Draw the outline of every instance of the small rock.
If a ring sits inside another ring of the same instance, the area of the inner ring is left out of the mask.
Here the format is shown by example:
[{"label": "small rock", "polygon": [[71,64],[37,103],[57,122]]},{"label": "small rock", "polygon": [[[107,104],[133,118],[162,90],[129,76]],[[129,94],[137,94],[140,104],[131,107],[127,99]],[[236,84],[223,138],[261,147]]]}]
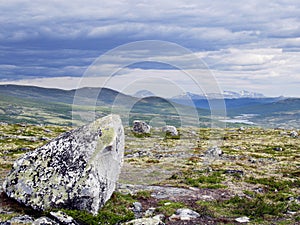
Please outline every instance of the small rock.
[{"label": "small rock", "polygon": [[272,149],[275,151],[283,151],[283,148],[279,147],[276,147]]},{"label": "small rock", "polygon": [[192,210],[185,208],[181,208],[183,209],[177,209],[176,213],[174,214],[170,217],[169,218],[170,221],[187,220],[190,220],[195,219],[201,216],[200,215],[200,214]]},{"label": "small rock", "polygon": [[51,139],[47,137],[40,137],[40,140],[43,141],[50,141]]},{"label": "small rock", "polygon": [[152,127],[143,121],[135,120],[133,123],[133,131],[134,133],[143,134],[150,134],[151,128]]},{"label": "small rock", "polygon": [[47,217],[41,217],[37,219],[31,224],[36,225],[58,225],[60,224],[56,222]]},{"label": "small rock", "polygon": [[16,224],[29,224],[33,222],[33,218],[27,215],[22,215],[24,216],[20,216],[14,217],[8,221],[8,222]]},{"label": "small rock", "polygon": [[163,132],[167,135],[174,136],[178,136],[178,132],[176,128],[177,127],[171,126],[165,126],[163,127],[162,128],[162,132]]},{"label": "small rock", "polygon": [[136,212],[141,212],[142,210],[142,204],[139,202],[134,202],[133,205],[134,206],[133,211]]},{"label": "small rock", "polygon": [[296,131],[291,131],[290,134],[290,136],[294,138],[298,137],[298,132]]},{"label": "small rock", "polygon": [[0,222],[0,225],[11,225],[11,223],[7,221],[3,222]]},{"label": "small rock", "polygon": [[139,202],[134,202],[133,204],[133,208],[132,210],[134,213],[136,219],[141,218],[142,218],[142,209],[143,211],[142,206],[143,205]]},{"label": "small rock", "polygon": [[201,198],[203,200],[209,201],[214,200],[214,197],[209,195],[202,195]]},{"label": "small rock", "polygon": [[287,211],[287,214],[293,215],[297,214],[297,212],[291,211]]},{"label": "small rock", "polygon": [[51,217],[52,216],[61,223],[67,225],[77,225],[78,223],[70,216],[69,216],[65,213],[61,211],[56,211],[58,212],[50,212]]},{"label": "small rock", "polygon": [[245,131],[245,128],[243,127],[241,127],[237,130],[241,131]]},{"label": "small rock", "polygon": [[28,147],[24,147],[19,149],[21,150],[19,151],[30,151],[32,149]]},{"label": "small rock", "polygon": [[125,225],[164,225],[164,223],[160,220],[156,218],[143,218],[139,219],[136,219],[122,224]]},{"label": "small rock", "polygon": [[150,217],[154,215],[156,208],[152,207],[148,209],[147,209],[144,215],[146,217]]},{"label": "small rock", "polygon": [[252,158],[251,157],[248,161],[252,163],[256,163],[257,162],[256,159]]},{"label": "small rock", "polygon": [[161,214],[159,214],[153,217],[153,219],[155,219],[163,221],[165,219],[165,215]]},{"label": "small rock", "polygon": [[244,172],[241,170],[225,170],[225,173],[228,174],[233,174],[244,175]]},{"label": "small rock", "polygon": [[219,147],[215,146],[216,147],[212,147],[208,149],[205,153],[205,156],[212,157],[218,157],[222,155],[223,153],[223,152]]},{"label": "small rock", "polygon": [[235,221],[239,222],[240,223],[246,223],[250,222],[250,218],[246,217],[245,215],[244,217],[240,217],[235,219]]}]

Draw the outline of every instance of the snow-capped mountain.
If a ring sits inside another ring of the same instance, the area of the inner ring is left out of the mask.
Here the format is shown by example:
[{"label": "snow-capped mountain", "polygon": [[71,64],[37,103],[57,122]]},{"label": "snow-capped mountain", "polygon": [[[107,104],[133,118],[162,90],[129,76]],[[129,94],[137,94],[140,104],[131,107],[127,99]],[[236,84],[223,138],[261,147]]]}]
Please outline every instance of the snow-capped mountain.
[{"label": "snow-capped mountain", "polygon": [[262,98],[266,97],[264,95],[260,93],[252,92],[244,90],[238,92],[228,91],[224,91],[223,94],[224,98]]},{"label": "snow-capped mountain", "polygon": [[192,100],[199,99],[204,99],[208,98],[213,99],[218,99],[223,98],[228,99],[247,98],[265,98],[265,96],[263,94],[254,92],[246,91],[245,90],[237,92],[229,91],[225,91],[227,90],[223,91],[223,94],[215,93],[209,93],[206,95],[196,94],[188,92],[182,94],[177,96],[172,97],[172,99],[194,99]]},{"label": "snow-capped mountain", "polygon": [[154,96],[156,95],[151,92],[152,91],[145,90],[140,90],[136,92],[133,96],[138,98],[142,98]]}]

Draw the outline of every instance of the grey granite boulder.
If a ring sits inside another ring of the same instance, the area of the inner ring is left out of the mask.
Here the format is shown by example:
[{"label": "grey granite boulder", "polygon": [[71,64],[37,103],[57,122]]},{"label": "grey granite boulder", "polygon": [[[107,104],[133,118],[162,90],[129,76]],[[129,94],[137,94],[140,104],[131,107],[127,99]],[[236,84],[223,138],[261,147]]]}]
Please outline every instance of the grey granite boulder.
[{"label": "grey granite boulder", "polygon": [[223,152],[219,147],[215,146],[214,147],[210,147],[205,153],[206,158],[207,157],[211,157],[213,158],[221,156],[223,153]]},{"label": "grey granite boulder", "polygon": [[151,128],[151,126],[146,123],[146,122],[138,120],[134,120],[136,121],[133,121],[133,132],[139,134],[150,134]]},{"label": "grey granite boulder", "polygon": [[136,219],[122,224],[125,225],[164,225],[164,223],[160,220],[156,218],[143,218],[139,219]]},{"label": "grey granite boulder", "polygon": [[200,214],[192,210],[185,208],[180,208],[182,209],[177,209],[175,214],[174,214],[170,217],[169,218],[170,221],[187,220],[192,220],[197,218],[200,217]]},{"label": "grey granite boulder", "polygon": [[70,216],[69,216],[65,213],[61,211],[56,211],[58,212],[50,212],[50,215],[56,219],[58,222],[59,220],[59,224],[68,225],[78,225],[78,223]]},{"label": "grey granite boulder", "polygon": [[176,128],[176,127],[168,125],[163,127],[162,128],[162,132],[166,133],[168,135],[174,136],[178,136],[178,132]]},{"label": "grey granite boulder", "polygon": [[85,210],[97,215],[99,209],[111,196],[115,189],[115,185],[118,178],[123,160],[124,150],[124,132],[120,117],[116,115],[110,115],[97,120],[90,124],[65,133],[54,139],[45,145],[31,152],[27,153],[15,162],[10,173],[3,184],[3,188],[6,194],[17,201],[40,211],[48,210],[54,208],[63,208]]},{"label": "grey granite boulder", "polygon": [[294,138],[298,137],[298,132],[296,131],[291,131],[290,134],[290,136]]},{"label": "grey granite boulder", "polygon": [[33,222],[33,218],[27,215],[21,215],[23,216],[19,216],[11,218],[9,221],[6,222],[9,222],[11,224],[31,224]]},{"label": "grey granite boulder", "polygon": [[36,225],[58,225],[60,224],[51,219],[47,217],[41,217],[37,219],[31,224]]}]

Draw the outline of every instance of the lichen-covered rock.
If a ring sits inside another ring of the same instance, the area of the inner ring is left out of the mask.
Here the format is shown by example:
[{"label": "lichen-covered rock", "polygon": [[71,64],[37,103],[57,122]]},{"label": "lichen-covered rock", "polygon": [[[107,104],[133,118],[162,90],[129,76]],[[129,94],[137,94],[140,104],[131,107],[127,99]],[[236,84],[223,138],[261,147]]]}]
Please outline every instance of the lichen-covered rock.
[{"label": "lichen-covered rock", "polygon": [[63,134],[41,147],[32,152],[29,152],[15,162],[10,173],[3,184],[3,188],[8,196],[15,199],[19,202],[38,210],[48,210],[54,208],[64,208],[84,210],[97,215],[99,209],[111,196],[115,188],[115,185],[119,175],[123,159],[124,149],[124,130],[119,116],[115,115],[110,115],[97,120],[90,124]]},{"label": "lichen-covered rock", "polygon": [[58,225],[60,224],[56,222],[47,217],[41,217],[37,219],[31,224],[36,225]]},{"label": "lichen-covered rock", "polygon": [[27,215],[21,215],[23,216],[19,216],[11,218],[9,221],[6,221],[12,224],[31,224],[33,222],[33,218]]},{"label": "lichen-covered rock", "polygon": [[170,221],[187,220],[192,220],[197,218],[200,217],[200,214],[190,209],[184,208],[180,209],[177,209],[175,214],[174,214],[170,217],[169,218]]},{"label": "lichen-covered rock", "polygon": [[58,212],[50,212],[50,215],[54,217],[57,221],[59,221],[60,224],[67,225],[78,225],[78,224],[72,217],[67,215],[67,214],[61,211],[56,211]]},{"label": "lichen-covered rock", "polygon": [[219,147],[215,146],[210,148],[205,152],[205,156],[208,157],[215,158],[220,156],[224,153],[223,152]]},{"label": "lichen-covered rock", "polygon": [[169,126],[166,126],[162,127],[162,132],[166,133],[168,135],[174,136],[178,136],[178,132],[176,128],[176,127],[168,125]]},{"label": "lichen-covered rock", "polygon": [[147,123],[143,121],[136,120],[134,121],[133,122],[133,131],[134,133],[143,134],[150,134],[151,128],[151,126],[147,124]]},{"label": "lichen-covered rock", "polygon": [[298,137],[298,132],[296,131],[291,131],[290,134],[290,136],[294,138]]},{"label": "lichen-covered rock", "polygon": [[143,218],[139,219],[136,219],[122,224],[125,225],[164,225],[164,223],[160,220],[156,218]]}]

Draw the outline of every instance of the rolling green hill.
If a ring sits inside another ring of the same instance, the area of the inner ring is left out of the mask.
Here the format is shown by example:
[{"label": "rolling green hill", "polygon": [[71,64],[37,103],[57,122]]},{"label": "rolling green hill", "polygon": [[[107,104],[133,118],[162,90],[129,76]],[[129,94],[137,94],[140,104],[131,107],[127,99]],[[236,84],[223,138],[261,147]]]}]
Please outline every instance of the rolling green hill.
[{"label": "rolling green hill", "polygon": [[[148,122],[158,118],[169,124],[180,125],[183,118],[192,125],[195,123],[188,117],[194,117],[190,113],[192,107],[180,105],[158,97],[153,97],[140,99],[120,93],[110,89],[105,88],[101,89],[97,88],[84,88],[69,91],[65,90],[44,88],[29,86],[5,85],[0,86],[0,121],[12,123],[19,122],[24,122],[36,124],[42,123],[43,124],[66,125],[79,124],[83,117],[90,117],[95,111],[96,117],[104,116],[112,112],[120,114],[124,119],[128,114],[129,124],[135,119],[142,119]],[[209,122],[209,111],[199,109],[198,112],[204,125]],[[178,108],[185,113],[178,113]],[[72,112],[74,113],[72,119]]]},{"label": "rolling green hill", "polygon": [[[141,119],[147,122],[159,121],[174,125],[181,126],[183,123],[191,125],[195,125],[195,114],[191,113],[196,109],[187,105],[176,103],[169,99],[164,99],[157,97],[147,97],[141,99],[120,93],[114,90],[103,88],[82,88],[75,90],[67,90],[53,89],[30,86],[6,85],[0,85],[0,120],[8,123],[23,122],[38,124],[71,125],[80,124],[82,120],[90,119],[93,111],[97,117],[106,115],[112,112],[118,114],[130,124],[136,119]],[[256,114],[249,119],[254,125],[264,127],[273,127],[300,128],[300,99],[292,98],[268,101],[258,101],[257,105],[252,98],[251,104],[246,104],[247,99],[242,100],[243,104],[239,105],[240,99],[232,99],[230,100],[234,107],[228,107],[227,112],[228,118],[233,120],[240,117],[241,114]],[[198,114],[200,126],[209,127],[211,123],[210,114],[210,110],[206,108],[196,108]],[[240,126],[244,123],[230,123],[229,121],[228,126]]]}]

